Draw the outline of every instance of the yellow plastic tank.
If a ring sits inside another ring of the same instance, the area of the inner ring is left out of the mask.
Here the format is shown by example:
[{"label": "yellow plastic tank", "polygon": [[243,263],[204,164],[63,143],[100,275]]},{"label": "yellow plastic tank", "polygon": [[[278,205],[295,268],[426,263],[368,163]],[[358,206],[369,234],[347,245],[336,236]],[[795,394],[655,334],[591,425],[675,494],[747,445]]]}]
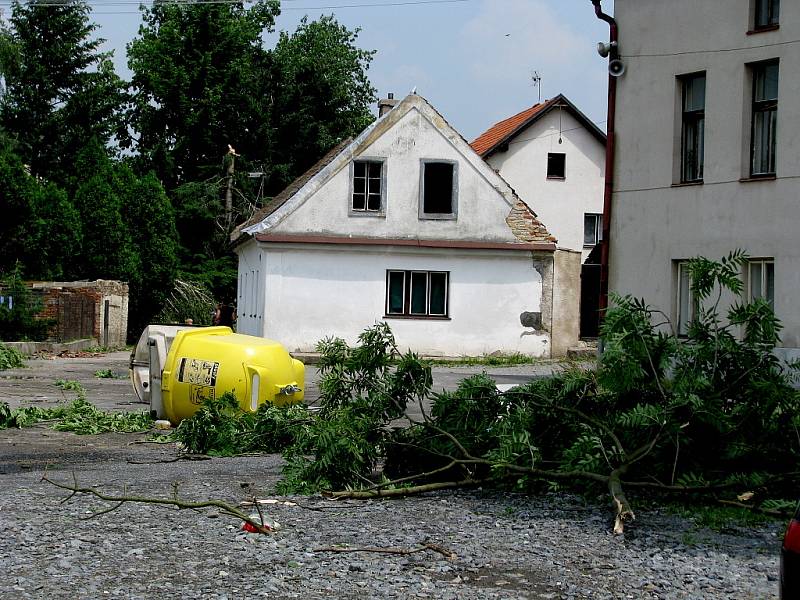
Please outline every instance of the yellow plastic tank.
[{"label": "yellow plastic tank", "polygon": [[269,339],[233,333],[229,327],[188,328],[177,332],[163,365],[161,387],[164,415],[175,425],[194,414],[205,399],[221,397],[227,391],[234,392],[243,411],[254,412],[265,402],[281,405],[303,402],[305,368],[303,363],[291,357],[282,345]]}]

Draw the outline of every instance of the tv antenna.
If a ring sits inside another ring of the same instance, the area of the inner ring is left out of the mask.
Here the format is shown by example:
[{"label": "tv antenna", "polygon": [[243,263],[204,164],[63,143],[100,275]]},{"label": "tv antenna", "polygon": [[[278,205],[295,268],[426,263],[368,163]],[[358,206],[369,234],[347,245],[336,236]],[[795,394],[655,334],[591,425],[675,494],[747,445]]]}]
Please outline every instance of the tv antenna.
[{"label": "tv antenna", "polygon": [[541,103],[541,77],[537,71],[533,71],[531,77],[532,85],[537,88],[538,92],[538,102]]}]

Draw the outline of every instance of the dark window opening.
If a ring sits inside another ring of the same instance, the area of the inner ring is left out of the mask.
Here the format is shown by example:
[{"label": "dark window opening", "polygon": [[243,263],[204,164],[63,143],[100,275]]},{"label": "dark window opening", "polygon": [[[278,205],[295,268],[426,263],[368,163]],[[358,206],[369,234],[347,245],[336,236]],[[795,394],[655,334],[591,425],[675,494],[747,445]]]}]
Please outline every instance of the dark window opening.
[{"label": "dark window opening", "polygon": [[754,29],[772,28],[779,24],[780,0],[756,0],[755,7]]},{"label": "dark window opening", "polygon": [[423,182],[423,214],[444,214],[448,215],[454,213],[454,167],[453,163],[433,162],[427,162],[422,164],[424,169]]},{"label": "dark window opening", "polygon": [[355,161],[353,164],[353,183],[352,210],[360,212],[379,212],[382,208],[382,163],[375,161]]},{"label": "dark window opening", "polygon": [[776,148],[778,101],[778,62],[756,64],[752,66],[753,82],[751,158],[751,176],[774,176],[776,172]]},{"label": "dark window opening", "polygon": [[548,153],[547,166],[547,178],[565,179],[565,165],[566,157],[565,153]]},{"label": "dark window opening", "polygon": [[449,272],[409,271],[387,271],[386,315],[422,317],[446,317],[448,313],[448,304]]},{"label": "dark window opening", "polygon": [[681,182],[698,182],[703,180],[704,150],[704,118],[706,83],[705,73],[682,77],[682,126],[681,149]]},{"label": "dark window opening", "polygon": [[584,246],[596,246],[602,239],[602,214],[594,213],[585,213],[584,218]]}]

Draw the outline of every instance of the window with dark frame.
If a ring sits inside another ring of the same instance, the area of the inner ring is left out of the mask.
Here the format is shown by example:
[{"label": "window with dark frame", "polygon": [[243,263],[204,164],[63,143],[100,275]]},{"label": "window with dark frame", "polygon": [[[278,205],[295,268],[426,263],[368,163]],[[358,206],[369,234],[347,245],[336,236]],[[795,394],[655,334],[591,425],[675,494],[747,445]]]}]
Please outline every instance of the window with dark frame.
[{"label": "window with dark frame", "polygon": [[406,316],[422,318],[431,317],[448,317],[449,272],[437,271],[395,270],[387,270],[386,316]]},{"label": "window with dark frame", "polygon": [[756,30],[767,28],[773,28],[779,24],[780,0],[755,0],[754,26],[753,29]]},{"label": "window with dark frame", "polygon": [[565,179],[565,169],[566,153],[548,153],[547,162],[547,179]]},{"label": "window with dark frame", "polygon": [[751,177],[775,176],[776,171],[776,147],[778,103],[778,61],[765,62],[751,65],[753,88],[751,145]]},{"label": "window with dark frame", "polygon": [[383,164],[379,161],[360,161],[353,162],[353,187],[351,208],[355,212],[382,212],[382,172]]},{"label": "window with dark frame", "polygon": [[684,337],[688,335],[689,327],[692,320],[694,320],[697,313],[697,302],[691,289],[691,280],[689,268],[689,263],[685,261],[681,261],[677,263],[676,307],[676,332],[679,336]]},{"label": "window with dark frame", "polygon": [[705,72],[681,77],[682,91],[682,122],[681,145],[681,183],[701,182],[703,178],[704,152],[704,122],[706,79]]},{"label": "window with dark frame", "polygon": [[454,215],[454,193],[455,189],[454,172],[454,164],[449,162],[422,162],[423,176],[423,215]]},{"label": "window with dark frame", "polygon": [[584,213],[584,246],[596,246],[602,239],[602,214],[598,213]]},{"label": "window with dark frame", "polygon": [[761,299],[767,301],[774,311],[774,285],[775,281],[774,268],[774,259],[751,259],[748,263],[748,296],[750,300]]}]

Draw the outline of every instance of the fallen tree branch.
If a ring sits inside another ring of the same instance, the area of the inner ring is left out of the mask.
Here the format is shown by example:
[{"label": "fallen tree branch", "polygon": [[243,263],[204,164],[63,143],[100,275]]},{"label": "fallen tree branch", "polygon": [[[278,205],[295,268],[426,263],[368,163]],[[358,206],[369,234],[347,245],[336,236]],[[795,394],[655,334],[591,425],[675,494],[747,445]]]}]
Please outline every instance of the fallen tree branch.
[{"label": "fallen tree branch", "polygon": [[402,488],[385,489],[381,488],[361,490],[325,491],[321,492],[324,497],[337,499],[362,499],[389,498],[409,496],[446,489],[453,489],[477,486],[496,480],[492,479],[481,479],[477,480],[469,479],[459,481],[439,482]]},{"label": "fallen tree branch", "polygon": [[173,498],[159,498],[123,495],[119,496],[106,494],[92,488],[78,486],[73,472],[73,485],[58,482],[50,479],[45,471],[40,481],[46,482],[58,488],[70,491],[69,495],[62,499],[62,504],[77,494],[84,494],[93,496],[103,501],[118,503],[114,506],[95,513],[82,519],[86,520],[112,512],[127,503],[135,503],[171,506],[180,509],[199,510],[205,508],[215,508],[223,514],[240,519],[249,524],[260,533],[271,533],[271,528],[264,523],[253,518],[234,507],[220,500],[209,500],[194,502],[180,499],[175,491]]},{"label": "fallen tree branch", "polygon": [[139,461],[128,459],[128,464],[147,465],[178,462],[182,460],[193,461],[199,461],[210,460],[213,458],[209,455],[197,454],[183,454],[173,458],[154,461]]},{"label": "fallen tree branch", "polygon": [[331,546],[314,549],[313,552],[318,553],[323,552],[344,553],[365,552],[385,554],[404,555],[408,555],[428,550],[438,553],[450,560],[456,559],[457,555],[450,550],[439,545],[431,543],[425,543],[415,548],[377,547],[355,547]]}]

